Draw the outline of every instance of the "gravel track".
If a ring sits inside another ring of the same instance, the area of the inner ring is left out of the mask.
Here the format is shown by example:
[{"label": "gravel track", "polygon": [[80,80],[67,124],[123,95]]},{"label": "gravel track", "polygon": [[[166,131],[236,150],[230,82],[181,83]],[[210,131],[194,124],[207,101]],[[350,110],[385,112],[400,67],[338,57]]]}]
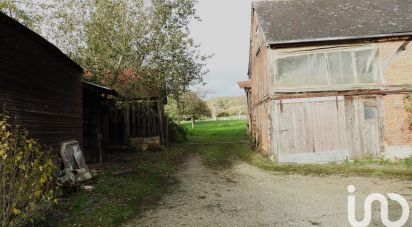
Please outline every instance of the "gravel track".
[{"label": "gravel track", "polygon": [[[147,211],[141,216],[130,222],[125,226],[329,226],[349,226],[347,220],[347,185],[353,185],[357,187],[356,195],[357,197],[358,211],[363,210],[363,201],[368,194],[376,192],[381,193],[395,192],[404,196],[411,205],[412,197],[412,182],[397,180],[384,180],[376,178],[331,176],[313,176],[291,175],[268,172],[242,161],[236,161],[230,168],[222,169],[212,169],[203,165],[199,156],[193,155],[188,158],[184,168],[175,176],[180,183],[175,190],[162,198],[159,204],[156,208]],[[390,217],[395,221],[400,215],[400,206],[390,202]],[[382,226],[378,208],[374,206],[374,213],[372,226]],[[362,218],[364,214],[358,213],[358,219]],[[412,226],[411,217],[407,226]]]}]

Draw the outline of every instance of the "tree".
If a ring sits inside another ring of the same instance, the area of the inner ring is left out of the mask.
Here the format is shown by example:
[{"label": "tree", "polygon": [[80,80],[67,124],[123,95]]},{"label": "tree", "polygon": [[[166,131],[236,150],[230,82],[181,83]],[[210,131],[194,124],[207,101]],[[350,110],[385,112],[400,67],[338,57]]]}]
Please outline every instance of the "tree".
[{"label": "tree", "polygon": [[[55,44],[86,69],[85,79],[98,84],[115,88],[124,96],[128,98],[139,98],[146,95],[146,91],[155,91],[159,94],[168,94],[176,98],[186,91],[189,86],[203,83],[203,76],[208,72],[204,67],[209,56],[201,55],[198,47],[190,36],[189,25],[190,21],[197,19],[195,7],[198,1],[190,0],[91,0],[87,1],[79,0],[64,0],[60,1],[48,0],[15,0],[4,0],[7,4],[1,3],[0,10],[13,9],[9,15],[27,22],[49,40]],[[33,10],[36,6],[39,10]]]},{"label": "tree", "polygon": [[17,20],[21,23],[39,32],[38,25],[42,23],[43,19],[42,11],[48,7],[44,2],[37,0],[0,0],[0,11]]},{"label": "tree", "polygon": [[165,109],[168,114],[172,117],[176,119],[180,122],[180,119],[183,117],[191,120],[192,124],[192,128],[194,128],[195,121],[201,117],[211,117],[211,112],[207,105],[207,103],[200,98],[196,93],[191,92],[187,92],[180,97],[179,101],[171,99]]},{"label": "tree", "polygon": [[227,111],[228,107],[229,109],[229,104],[228,100],[224,99],[221,99],[217,100],[217,101],[215,105],[218,107],[219,110],[217,116],[218,117],[223,113],[228,114]]}]

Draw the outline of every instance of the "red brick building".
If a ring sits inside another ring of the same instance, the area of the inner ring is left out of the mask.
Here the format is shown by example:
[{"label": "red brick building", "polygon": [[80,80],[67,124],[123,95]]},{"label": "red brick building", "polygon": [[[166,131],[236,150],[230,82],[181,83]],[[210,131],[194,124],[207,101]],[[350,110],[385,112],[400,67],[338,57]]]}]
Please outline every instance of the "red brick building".
[{"label": "red brick building", "polygon": [[290,1],[258,1],[253,3],[250,50],[249,77],[251,83],[248,91],[250,116],[249,122],[251,139],[255,142],[261,152],[280,162],[292,162],[305,163],[338,161],[368,157],[404,158],[412,155],[412,132],[409,126],[410,114],[405,110],[404,95],[412,92],[412,13],[412,0],[377,0],[373,1],[335,0],[325,0],[307,1],[294,0]]}]

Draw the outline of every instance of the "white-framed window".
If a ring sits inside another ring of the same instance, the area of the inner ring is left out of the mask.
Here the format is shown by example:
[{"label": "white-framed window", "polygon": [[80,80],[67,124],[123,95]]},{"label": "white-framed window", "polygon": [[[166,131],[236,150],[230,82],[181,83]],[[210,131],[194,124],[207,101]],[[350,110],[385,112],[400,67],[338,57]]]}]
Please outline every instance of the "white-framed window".
[{"label": "white-framed window", "polygon": [[378,49],[376,45],[369,45],[351,48],[327,48],[323,50],[313,50],[282,54],[277,57],[277,86],[286,88],[301,87],[324,87],[336,85],[350,85],[377,84],[381,84],[380,67],[378,54]]}]

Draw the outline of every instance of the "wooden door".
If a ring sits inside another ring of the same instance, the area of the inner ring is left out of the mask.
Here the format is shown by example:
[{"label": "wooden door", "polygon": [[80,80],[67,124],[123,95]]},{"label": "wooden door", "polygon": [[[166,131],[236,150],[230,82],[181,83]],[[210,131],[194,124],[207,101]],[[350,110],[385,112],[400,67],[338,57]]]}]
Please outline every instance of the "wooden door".
[{"label": "wooden door", "polygon": [[346,130],[344,97],[322,97],[320,98],[294,99],[281,101],[277,101],[275,108],[275,112],[273,132],[278,136],[273,140],[276,144],[278,158],[280,162],[320,162],[339,161],[347,159],[348,153],[348,148]]},{"label": "wooden door", "polygon": [[369,154],[371,154],[376,157],[379,155],[380,147],[380,141],[378,115],[378,104],[376,98],[367,98],[363,100],[364,114],[364,127],[362,127],[363,133],[363,135],[365,139],[365,151]]},{"label": "wooden door", "polygon": [[367,158],[365,157],[377,158],[383,150],[383,128],[382,124],[383,118],[382,107],[380,97],[376,96],[361,96],[359,97],[348,97],[345,102],[347,121],[347,128],[349,137],[350,153],[350,158],[352,159]]}]

